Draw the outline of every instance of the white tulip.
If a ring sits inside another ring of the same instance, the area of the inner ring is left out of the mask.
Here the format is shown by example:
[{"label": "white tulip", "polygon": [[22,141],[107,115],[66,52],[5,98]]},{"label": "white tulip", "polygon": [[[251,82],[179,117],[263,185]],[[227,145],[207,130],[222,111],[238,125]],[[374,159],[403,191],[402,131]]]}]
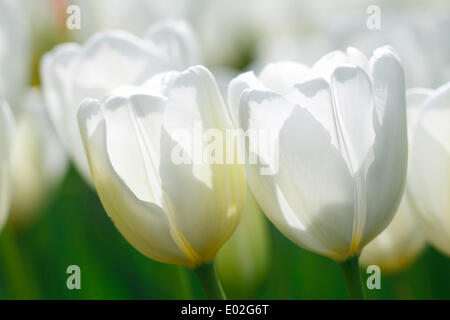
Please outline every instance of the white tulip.
[{"label": "white tulip", "polygon": [[27,22],[25,11],[22,1],[10,0],[0,0],[0,97],[5,99],[10,103],[11,107],[15,107],[28,81],[29,57],[29,38]]},{"label": "white tulip", "polygon": [[13,133],[14,122],[12,114],[8,104],[0,99],[0,231],[6,222],[10,204],[11,187],[10,186],[10,158],[11,144]]},{"label": "white tulip", "polygon": [[[345,52],[332,52],[321,59],[311,68],[292,62],[270,63],[257,78],[252,72],[243,74],[232,81],[229,87],[229,105],[233,120],[245,130],[270,129],[277,137],[271,146],[269,156],[258,149],[252,149],[252,137],[250,136],[250,153],[256,153],[260,164],[246,166],[249,184],[263,211],[280,231],[299,246],[341,262],[359,255],[364,246],[385,229],[394,216],[404,190],[407,161],[407,141],[403,68],[396,55],[390,47],[383,47],[376,50],[370,60],[356,49],[350,48]],[[260,168],[267,163],[271,169],[279,157],[279,169],[270,175],[260,175]]]},{"label": "white tulip", "polygon": [[232,124],[214,78],[207,69],[197,65],[183,72],[171,72],[155,76],[149,83],[159,82],[160,86],[147,86],[133,91],[146,93],[130,94],[133,90],[115,90],[124,94],[113,95],[103,101],[88,99],[84,101],[78,113],[81,134],[97,191],[108,214],[124,237],[138,250],[148,257],[162,262],[184,265],[192,268],[211,262],[222,245],[231,235],[239,219],[245,200],[246,183],[242,166],[235,164],[207,164],[203,163],[177,164],[172,161],[173,150],[180,147],[193,157],[183,139],[177,136],[177,131],[182,128],[189,131],[196,123],[201,123],[204,129],[214,129],[224,133]]},{"label": "white tulip", "polygon": [[63,177],[67,167],[67,158],[59,140],[55,134],[43,104],[43,99],[41,93],[38,89],[30,89],[25,99],[23,111],[17,118],[16,128],[11,152],[12,160],[11,168],[12,188],[12,198],[10,214],[10,220],[17,228],[29,223],[40,210]]},{"label": "white tulip", "polygon": [[97,34],[90,38],[84,45],[72,44],[62,44],[44,56],[41,66],[41,78],[47,107],[54,125],[65,146],[80,172],[88,183],[92,182],[78,127],[76,115],[81,101],[86,97],[102,99],[115,88],[126,85],[130,86],[139,85],[155,74],[168,70],[180,70],[200,61],[202,57],[196,56],[199,51],[190,27],[185,22],[171,21],[154,25],[149,30],[149,35],[145,40],[121,31],[111,31]]},{"label": "white tulip", "polygon": [[420,224],[431,244],[450,257],[450,127],[450,83],[448,83],[433,91],[423,91],[419,112],[412,133],[411,152],[407,191],[415,207]]}]

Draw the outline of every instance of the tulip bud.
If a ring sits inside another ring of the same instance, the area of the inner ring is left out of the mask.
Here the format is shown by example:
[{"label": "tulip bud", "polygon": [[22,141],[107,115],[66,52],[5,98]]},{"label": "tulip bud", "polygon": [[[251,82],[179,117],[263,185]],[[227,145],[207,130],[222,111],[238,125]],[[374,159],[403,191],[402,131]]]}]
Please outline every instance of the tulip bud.
[{"label": "tulip bud", "polygon": [[[80,130],[96,189],[106,211],[124,237],[138,250],[148,257],[166,263],[185,265],[191,268],[212,262],[223,243],[230,237],[238,222],[245,202],[246,183],[242,166],[235,163],[197,162],[191,148],[192,144],[198,142],[193,140],[191,129],[197,125],[221,134],[233,127],[214,78],[208,70],[199,65],[182,72],[170,72],[149,81],[149,86],[138,89],[116,89],[122,94],[113,94],[104,101],[89,99],[84,101],[78,113]],[[183,153],[183,163],[175,162],[178,150]],[[201,139],[201,145],[207,143]],[[145,92],[136,94],[131,92]]]}]

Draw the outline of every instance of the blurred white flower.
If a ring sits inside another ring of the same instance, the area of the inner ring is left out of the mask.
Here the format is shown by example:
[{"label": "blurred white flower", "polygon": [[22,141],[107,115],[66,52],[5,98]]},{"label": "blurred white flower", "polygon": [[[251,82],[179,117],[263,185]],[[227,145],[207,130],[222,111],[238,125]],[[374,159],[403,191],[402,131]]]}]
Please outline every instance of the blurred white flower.
[{"label": "blurred white flower", "polygon": [[391,6],[384,5],[380,7],[381,13],[381,28],[377,30],[367,29],[366,24],[367,16],[359,12],[347,13],[334,17],[329,24],[329,30],[325,32],[329,43],[335,48],[344,48],[348,46],[354,46],[360,48],[364,53],[370,52],[381,45],[389,45],[395,48],[404,66],[406,83],[407,87],[419,86],[424,87],[433,87],[448,79],[450,68],[450,44],[448,33],[450,26],[450,19],[448,15],[450,5],[449,1],[441,2],[437,1],[426,5],[428,3]]},{"label": "blurred white flower", "polygon": [[[404,190],[407,160],[407,141],[403,68],[396,55],[390,47],[384,47],[376,50],[370,60],[355,48],[349,48],[346,53],[335,51],[323,57],[311,68],[292,62],[270,63],[261,73],[258,78],[251,72],[243,74],[232,81],[229,88],[229,106],[235,122],[245,130],[250,129],[270,128],[278,137],[272,146],[272,150],[279,150],[279,170],[271,175],[260,175],[260,165],[246,165],[249,184],[261,208],[278,229],[298,245],[341,262],[351,257],[359,255],[363,247],[386,227],[394,216]],[[256,151],[260,163],[272,165],[275,159]],[[250,148],[249,153],[256,152]]]},{"label": "blurred white flower", "polygon": [[185,22],[179,21],[157,23],[149,29],[147,38],[142,39],[121,31],[112,31],[99,33],[90,38],[83,46],[71,43],[61,45],[45,55],[41,64],[41,77],[46,104],[53,123],[66,148],[74,161],[78,169],[88,182],[92,182],[78,127],[76,115],[80,104],[83,99],[88,97],[102,99],[112,90],[120,86],[127,86],[139,85],[155,74],[168,70],[180,70],[194,64],[199,63],[201,59],[195,37],[189,26]]},{"label": "blurred white flower", "polygon": [[65,174],[67,166],[67,160],[65,152],[55,134],[43,104],[41,92],[37,89],[31,89],[25,98],[23,112],[17,117],[15,134],[13,139],[11,172],[12,182],[12,198],[10,214],[10,221],[17,227],[22,227],[30,223],[46,202]]},{"label": "blurred white flower", "polygon": [[190,129],[198,121],[206,129],[213,128],[223,133],[233,126],[227,115],[227,111],[214,79],[208,70],[199,65],[182,72],[170,72],[161,77],[166,80],[159,90],[145,90],[147,94],[113,95],[102,102],[90,99],[84,101],[78,113],[81,134],[97,191],[108,214],[124,237],[138,250],[148,257],[163,262],[184,265],[192,268],[212,261],[222,244],[229,238],[238,222],[245,202],[246,183],[242,166],[235,164],[175,164],[172,160],[172,150],[177,146],[185,148],[184,142],[179,142],[176,133],[180,128]]},{"label": "blurred white flower", "polygon": [[381,269],[383,273],[392,273],[397,272],[409,266],[415,260],[425,247],[426,241],[421,229],[416,220],[412,211],[414,210],[405,194],[396,213],[396,214],[387,228],[363,249],[360,259],[360,263],[365,266],[374,265],[378,265]]},{"label": "blurred white flower", "polygon": [[0,231],[6,222],[10,204],[11,189],[10,182],[10,172],[11,148],[13,136],[14,121],[13,116],[8,104],[4,101],[0,100]]},{"label": "blurred white flower", "polygon": [[416,210],[414,211],[430,243],[446,255],[450,256],[450,138],[450,83],[446,83],[434,91],[423,90],[421,95],[417,94],[420,107],[416,122],[413,128],[411,147],[411,152],[407,191]]},{"label": "blurred white flower", "polygon": [[29,65],[28,60],[30,56],[29,36],[26,16],[22,1],[10,0],[0,0],[0,97],[4,98],[10,103],[11,107],[15,108],[27,84],[29,73]]}]

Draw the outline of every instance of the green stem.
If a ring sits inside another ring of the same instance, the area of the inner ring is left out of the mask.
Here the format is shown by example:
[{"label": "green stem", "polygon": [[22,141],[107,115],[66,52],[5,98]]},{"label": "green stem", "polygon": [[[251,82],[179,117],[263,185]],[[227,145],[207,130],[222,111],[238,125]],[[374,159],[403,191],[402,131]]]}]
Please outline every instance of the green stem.
[{"label": "green stem", "polygon": [[359,257],[353,257],[341,263],[341,266],[343,270],[345,278],[350,299],[355,300],[365,300],[363,285],[362,287],[362,282],[358,262]]},{"label": "green stem", "polygon": [[227,300],[221,284],[217,276],[213,263],[208,263],[210,264],[205,264],[200,266],[193,270],[196,274],[200,281],[206,295],[208,299],[213,300]]}]

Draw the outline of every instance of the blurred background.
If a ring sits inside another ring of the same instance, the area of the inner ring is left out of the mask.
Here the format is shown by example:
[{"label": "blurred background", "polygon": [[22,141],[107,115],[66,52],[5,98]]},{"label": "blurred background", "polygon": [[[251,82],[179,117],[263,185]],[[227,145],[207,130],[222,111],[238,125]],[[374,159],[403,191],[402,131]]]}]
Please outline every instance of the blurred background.
[{"label": "blurred background", "polygon": [[[450,79],[450,1],[414,0],[405,1],[327,0],[323,1],[189,0],[83,0],[75,1],[53,0],[14,0],[21,3],[14,19],[0,12],[0,28],[3,22],[10,33],[0,34],[0,67],[5,56],[12,54],[21,59],[20,64],[7,66],[15,78],[10,78],[18,88],[3,90],[0,83],[0,92],[16,110],[33,103],[24,98],[28,87],[40,88],[39,65],[42,55],[60,42],[83,42],[96,31],[108,29],[123,29],[141,36],[151,24],[161,19],[182,18],[190,22],[197,33],[206,66],[212,69],[221,85],[239,72],[251,69],[260,70],[267,62],[290,59],[309,65],[331,50],[355,46],[368,55],[380,45],[390,44],[397,50],[405,66],[407,87],[435,88]],[[106,214],[96,194],[83,180],[58,147],[52,147],[53,161],[50,166],[53,179],[50,187],[40,180],[42,175],[35,175],[32,182],[25,182],[31,175],[22,178],[24,185],[17,185],[8,223],[0,234],[0,299],[204,299],[200,284],[193,273],[187,269],[155,262],[142,255],[123,239]],[[256,252],[258,256],[250,256],[227,247],[236,258],[219,257],[218,270],[229,298],[272,299],[347,299],[347,293],[341,269],[335,262],[299,248],[288,240],[258,212],[255,221],[248,222],[251,228],[256,225],[259,231],[250,251]],[[398,272],[382,275],[381,290],[366,290],[369,299],[450,299],[450,258],[427,245],[413,262]],[[70,30],[66,27],[67,9],[72,3],[81,7],[81,29]],[[81,290],[67,290],[68,265],[78,265],[81,269]],[[369,6],[380,8],[380,28],[368,29],[367,21],[374,13]],[[244,268],[251,276],[241,275]],[[362,267],[364,282],[368,276]],[[13,23],[18,25],[16,29],[9,28]],[[44,169],[37,165],[39,174]]]}]

